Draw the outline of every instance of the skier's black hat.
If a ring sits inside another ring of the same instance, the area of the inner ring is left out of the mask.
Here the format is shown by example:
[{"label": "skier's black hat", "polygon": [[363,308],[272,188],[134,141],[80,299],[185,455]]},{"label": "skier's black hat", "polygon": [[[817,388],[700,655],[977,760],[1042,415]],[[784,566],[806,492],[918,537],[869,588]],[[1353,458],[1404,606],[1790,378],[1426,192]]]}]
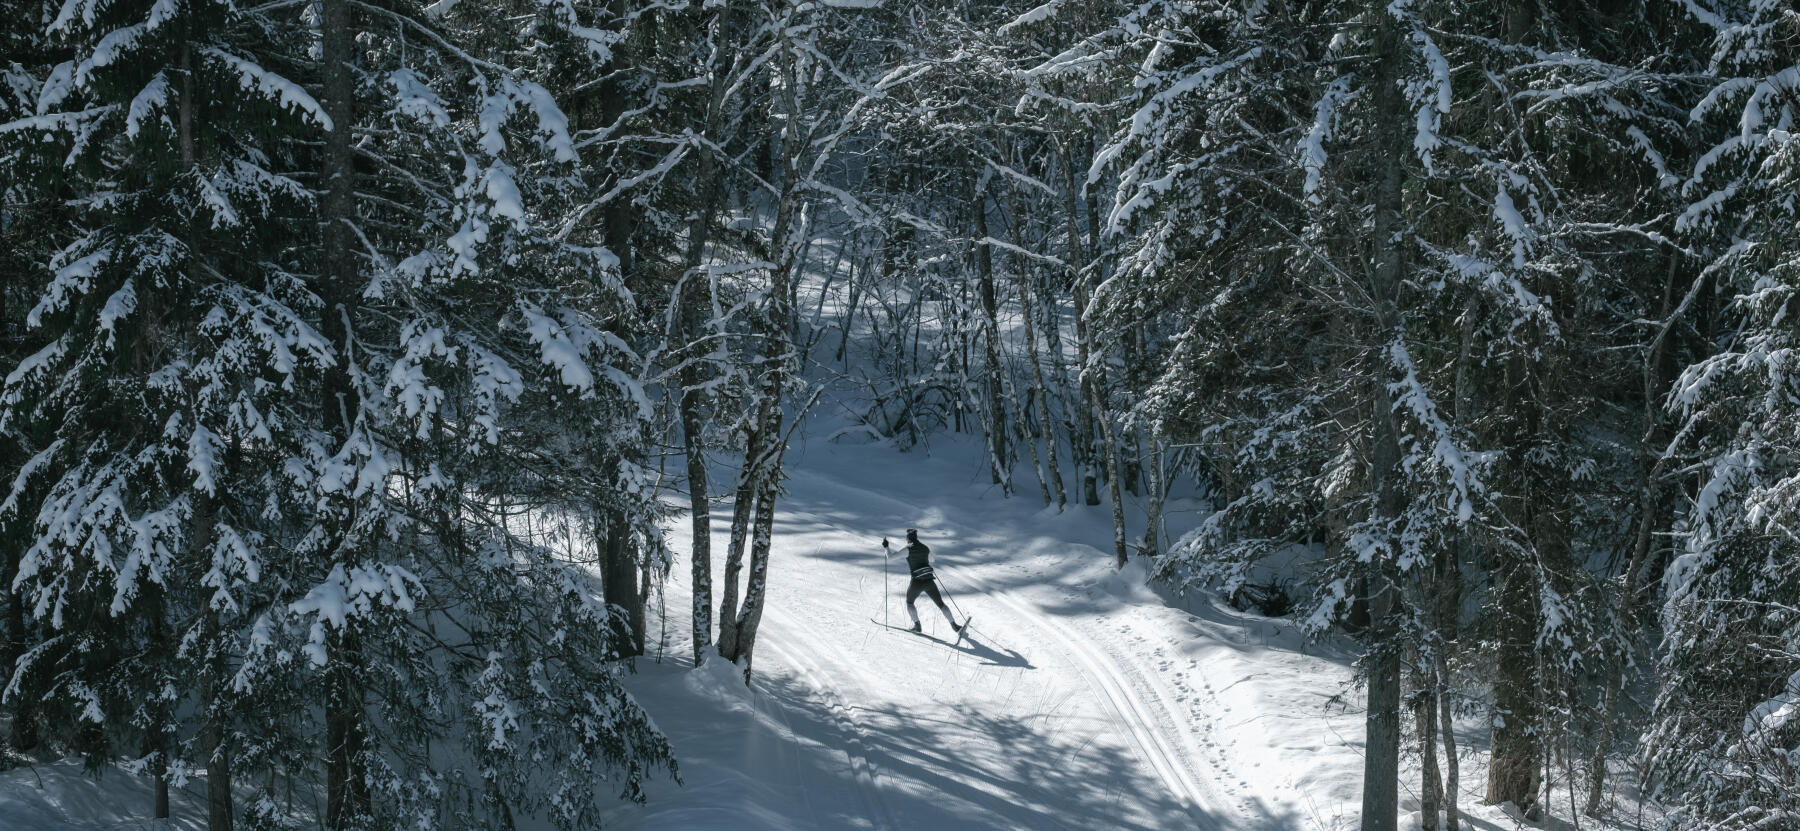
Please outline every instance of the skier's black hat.
[{"label": "skier's black hat", "polygon": [[906,530],[906,535],[909,540],[916,540],[917,534],[916,529],[910,528]]}]

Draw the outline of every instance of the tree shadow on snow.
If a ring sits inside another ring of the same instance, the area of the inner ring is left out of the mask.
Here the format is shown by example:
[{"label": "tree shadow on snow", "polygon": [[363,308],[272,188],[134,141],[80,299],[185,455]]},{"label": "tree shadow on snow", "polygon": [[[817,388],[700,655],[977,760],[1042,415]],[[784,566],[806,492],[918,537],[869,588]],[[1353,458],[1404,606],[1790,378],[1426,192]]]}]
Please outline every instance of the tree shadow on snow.
[{"label": "tree shadow on snow", "polygon": [[[963,705],[936,700],[897,705],[894,710],[858,708],[851,719],[813,694],[812,688],[785,674],[760,675],[756,685],[784,703],[790,725],[800,739],[842,752],[846,762],[834,787],[874,789],[868,809],[884,817],[871,825],[901,828],[965,829],[1008,828],[1053,829],[1115,829],[1299,827],[1298,819],[1263,816],[1224,818],[1175,799],[1130,748],[1102,723],[1090,730],[1056,729],[1067,721],[1044,714],[988,713]],[[867,760],[873,784],[858,784],[855,757]]]}]

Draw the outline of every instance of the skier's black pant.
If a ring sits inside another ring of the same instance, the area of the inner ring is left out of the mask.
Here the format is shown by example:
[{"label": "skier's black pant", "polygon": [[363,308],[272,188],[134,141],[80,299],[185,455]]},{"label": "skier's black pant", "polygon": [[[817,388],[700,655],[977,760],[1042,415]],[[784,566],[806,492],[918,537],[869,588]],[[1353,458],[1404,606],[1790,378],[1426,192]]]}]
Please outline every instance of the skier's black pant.
[{"label": "skier's black pant", "polygon": [[909,584],[906,595],[906,606],[910,617],[915,623],[919,620],[915,605],[916,599],[922,592],[929,595],[932,600],[943,612],[947,619],[953,619],[933,578],[912,578]]}]

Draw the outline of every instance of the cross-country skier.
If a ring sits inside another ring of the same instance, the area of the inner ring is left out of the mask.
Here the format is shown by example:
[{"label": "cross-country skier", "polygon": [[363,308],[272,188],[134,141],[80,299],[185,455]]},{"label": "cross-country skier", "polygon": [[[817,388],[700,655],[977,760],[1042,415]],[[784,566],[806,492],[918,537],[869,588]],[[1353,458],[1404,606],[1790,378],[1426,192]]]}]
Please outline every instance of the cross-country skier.
[{"label": "cross-country skier", "polygon": [[[960,632],[964,624],[957,623],[937,587],[934,572],[929,563],[930,548],[918,540],[916,529],[906,529],[906,561],[912,575],[906,593],[906,609],[912,621],[911,631],[921,633],[922,629],[915,602],[921,592],[927,593],[943,614],[954,630]],[[887,543],[883,539],[884,549]]]}]

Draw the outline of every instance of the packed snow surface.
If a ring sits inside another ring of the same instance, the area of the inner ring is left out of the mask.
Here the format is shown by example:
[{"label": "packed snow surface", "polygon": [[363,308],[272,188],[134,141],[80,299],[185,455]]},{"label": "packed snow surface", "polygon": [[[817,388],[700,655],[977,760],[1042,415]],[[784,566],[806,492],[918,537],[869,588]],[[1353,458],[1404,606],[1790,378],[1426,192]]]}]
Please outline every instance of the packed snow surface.
[{"label": "packed snow surface", "polygon": [[[752,689],[744,690],[734,667],[714,657],[699,673],[688,670],[685,560],[667,597],[666,656],[642,661],[633,688],[674,742],[686,787],[660,783],[646,806],[620,806],[614,828],[898,829],[981,828],[1327,828],[1353,821],[1360,790],[1362,717],[1347,656],[1306,644],[1291,621],[1244,615],[1200,597],[1174,605],[1146,587],[1143,564],[1113,568],[1109,509],[1072,506],[1061,515],[1028,496],[1003,499],[969,449],[939,439],[937,452],[811,443],[790,452],[769,581],[770,601],[757,644]],[[899,546],[906,528],[918,528],[952,602],[974,622],[960,641],[926,596],[918,600],[924,635],[882,626],[905,627],[905,567]],[[721,572],[730,506],[714,515],[715,574]],[[687,551],[685,519],[675,525],[677,550]],[[883,558],[882,537],[895,544],[893,560]]]}]

